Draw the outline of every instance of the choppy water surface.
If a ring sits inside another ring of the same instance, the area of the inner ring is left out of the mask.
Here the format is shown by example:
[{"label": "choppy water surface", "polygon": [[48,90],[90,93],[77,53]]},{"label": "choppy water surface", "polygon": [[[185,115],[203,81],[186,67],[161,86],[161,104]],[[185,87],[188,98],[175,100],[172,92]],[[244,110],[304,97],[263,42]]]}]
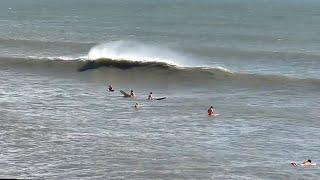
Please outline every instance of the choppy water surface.
[{"label": "choppy water surface", "polygon": [[[317,34],[319,17],[317,10],[320,5],[317,1],[255,1],[169,1],[151,2],[142,0],[136,1],[57,1],[2,1],[0,15],[0,142],[0,178],[39,179],[320,179],[319,166],[305,168],[289,166],[291,161],[302,161],[309,158],[319,164],[320,110],[320,66]],[[127,91],[133,89],[137,95],[136,99],[122,98],[119,89]],[[220,115],[214,118],[207,116],[206,111],[211,104]],[[168,97],[160,101],[146,101],[147,95],[151,90],[156,97]],[[116,92],[106,92],[107,84],[113,84]],[[139,109],[132,108],[136,102],[143,106]]]}]

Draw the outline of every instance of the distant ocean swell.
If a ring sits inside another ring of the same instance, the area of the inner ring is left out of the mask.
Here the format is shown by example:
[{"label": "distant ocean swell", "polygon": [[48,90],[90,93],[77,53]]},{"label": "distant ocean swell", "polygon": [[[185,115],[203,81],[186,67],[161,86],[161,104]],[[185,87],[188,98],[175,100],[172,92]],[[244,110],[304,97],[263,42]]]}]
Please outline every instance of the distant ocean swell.
[{"label": "distant ocean swell", "polygon": [[38,40],[21,39],[7,38],[0,38],[0,43],[4,46],[9,46],[7,47],[14,46],[61,46],[68,47],[87,46],[91,46],[95,45],[95,43],[89,42],[80,42],[62,41],[48,41],[42,40],[44,41]]},{"label": "distant ocean swell", "polygon": [[[124,55],[125,59],[130,59],[126,57],[129,55],[132,57],[132,54],[137,55],[134,53],[143,54],[147,53],[147,57],[151,55],[151,56],[165,54],[162,58],[170,57],[179,55],[174,52],[153,46],[148,44],[144,44],[139,42],[125,41],[117,41],[105,43],[97,45],[93,42],[51,41],[45,41],[22,39],[4,38],[0,38],[0,44],[4,47],[8,48],[13,47],[13,52],[16,51],[16,47],[19,47],[21,49],[31,49],[35,50],[39,49],[43,50],[44,48],[51,49],[57,49],[61,50],[61,47],[69,50],[80,49],[84,49],[92,47],[88,55],[89,59],[97,59],[102,56],[108,54],[107,58],[108,57],[113,57],[119,55],[119,54]],[[273,51],[275,50],[249,50],[220,47],[216,47],[207,49],[203,48],[196,50],[192,50],[201,54],[214,53],[216,57],[223,58],[229,58],[236,57],[240,59],[253,60],[264,58],[269,59],[278,59],[282,60],[291,59],[300,59],[306,62],[310,61],[314,61],[318,62],[320,59],[320,54],[317,52],[307,52],[299,50],[295,51],[281,50]],[[187,49],[189,51],[191,50]]]},{"label": "distant ocean swell", "polygon": [[48,71],[53,68],[57,73],[61,69],[68,69],[68,71],[89,72],[99,69],[118,71],[126,71],[128,72],[133,71],[136,73],[141,73],[141,76],[152,76],[155,74],[159,77],[165,79],[170,75],[171,80],[174,79],[178,82],[180,81],[179,77],[186,77],[191,81],[196,81],[197,79],[201,79],[205,81],[213,80],[218,81],[246,82],[255,82],[266,85],[276,85],[291,84],[291,85],[311,87],[313,89],[320,89],[320,79],[312,78],[306,78],[304,79],[280,75],[258,74],[254,74],[235,72],[229,70],[221,67],[183,67],[162,62],[142,61],[120,60],[116,60],[105,58],[94,60],[89,60],[85,58],[75,58],[73,59],[69,57],[51,58],[22,58],[0,57],[0,68],[11,68],[20,67],[27,68],[29,67],[48,68]]}]

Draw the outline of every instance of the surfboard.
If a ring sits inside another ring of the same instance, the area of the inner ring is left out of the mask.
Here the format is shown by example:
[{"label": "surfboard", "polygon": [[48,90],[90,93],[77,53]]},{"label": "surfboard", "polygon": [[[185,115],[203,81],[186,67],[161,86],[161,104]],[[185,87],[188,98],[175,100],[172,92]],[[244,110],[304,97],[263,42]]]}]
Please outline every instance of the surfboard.
[{"label": "surfboard", "polygon": [[127,93],[122,90],[119,91],[122,93],[124,97],[131,97],[131,95]]},{"label": "surfboard", "polygon": [[216,117],[220,115],[221,114],[214,114],[210,115],[207,116],[211,117]]},{"label": "surfboard", "polygon": [[161,100],[166,99],[166,97],[163,97],[159,98],[155,98],[155,100]]}]

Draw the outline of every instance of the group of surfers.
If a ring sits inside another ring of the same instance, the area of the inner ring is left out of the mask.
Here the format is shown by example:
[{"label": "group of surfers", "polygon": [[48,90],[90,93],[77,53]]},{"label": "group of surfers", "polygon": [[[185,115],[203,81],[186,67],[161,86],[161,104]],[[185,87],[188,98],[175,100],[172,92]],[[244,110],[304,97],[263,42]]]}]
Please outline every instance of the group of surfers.
[{"label": "group of surfers", "polygon": [[[155,98],[151,95],[154,93],[150,92],[148,97],[147,100],[154,100]],[[115,91],[112,86],[113,85],[109,85],[108,89],[110,92],[114,92]],[[128,96],[134,98],[135,96],[134,92],[132,91],[134,90],[131,90],[129,95],[131,96]]]},{"label": "group of surfers", "polygon": [[[290,163],[291,165],[295,167],[300,166],[305,166],[303,167],[309,166],[313,166],[317,164],[313,163],[312,162],[310,159],[307,160],[301,163],[293,162]],[[213,106],[210,106],[208,110],[207,109],[208,116],[215,116],[220,115],[218,114],[214,111]],[[154,99],[153,94],[151,91],[148,96],[147,100],[154,100],[155,98]],[[109,85],[108,88],[108,89],[110,92],[114,92],[115,91],[112,86],[113,85]],[[132,89],[130,92],[130,97],[134,98],[135,96],[134,92],[133,91]],[[134,107],[136,108],[140,108],[141,107],[137,102]]]},{"label": "group of surfers", "polygon": [[[207,109],[208,116],[214,116],[219,115],[214,111],[213,106],[210,106],[208,110]],[[153,94],[151,91],[148,96],[147,100],[154,100],[155,98],[154,99]],[[109,85],[108,87],[108,91],[110,92],[114,92],[115,91],[112,86],[113,85]],[[133,91],[132,89],[130,92],[130,97],[134,98],[135,96],[134,92]],[[137,102],[134,107],[137,108],[141,107]]]},{"label": "group of surfers", "polygon": [[[153,94],[151,91],[148,96],[147,100],[154,100],[155,98],[154,99]],[[109,85],[108,87],[108,91],[110,92],[114,92],[115,91],[112,86],[113,85]],[[131,90],[129,95],[131,96],[128,96],[134,98],[135,96],[134,92],[132,91],[134,90]],[[137,102],[134,107],[136,108],[140,108],[141,107]]]}]

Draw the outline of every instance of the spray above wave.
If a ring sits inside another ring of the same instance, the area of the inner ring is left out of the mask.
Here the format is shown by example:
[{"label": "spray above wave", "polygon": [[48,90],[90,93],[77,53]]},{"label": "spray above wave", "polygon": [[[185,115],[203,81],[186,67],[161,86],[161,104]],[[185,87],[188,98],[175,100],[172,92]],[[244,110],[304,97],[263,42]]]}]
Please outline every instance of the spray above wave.
[{"label": "spray above wave", "polygon": [[[103,66],[112,67],[116,67],[122,69],[127,69],[137,67],[158,67],[165,68],[163,67],[178,68],[201,68],[197,65],[199,62],[195,63],[192,58],[187,55],[178,53],[168,49],[162,47],[158,47],[154,45],[149,45],[134,41],[116,41],[102,44],[92,47],[88,54],[87,59],[91,60],[86,67],[81,68],[81,71],[88,69],[92,69],[97,68]],[[225,68],[221,67],[203,67],[203,69],[219,69],[231,73],[231,71]]]},{"label": "spray above wave", "polygon": [[166,63],[171,65],[182,66],[186,66],[187,62],[186,57],[170,50],[164,48],[160,48],[153,45],[149,45],[143,44],[139,42],[127,41],[115,41],[95,46],[89,51],[88,55],[88,59],[93,60],[102,59],[123,60],[129,61],[148,62],[153,62]]},{"label": "spray above wave", "polygon": [[85,56],[63,56],[51,57],[35,56],[28,56],[27,59],[32,60],[44,60],[59,61],[86,61],[87,59],[87,57]]},{"label": "spray above wave", "polygon": [[[203,82],[207,83],[215,80],[232,82],[233,83],[247,84],[249,82],[254,85],[267,84],[279,85],[284,84],[295,84],[307,85],[313,84],[309,87],[314,87],[318,88],[320,83],[319,79],[311,79],[313,78],[304,79],[292,78],[280,75],[252,74],[233,72],[222,67],[202,66],[191,65],[195,59],[190,59],[186,56],[165,49],[147,45],[136,42],[121,41],[117,41],[95,46],[89,51],[88,56],[70,56],[48,57],[26,57],[22,58],[16,57],[0,57],[0,63],[5,67],[39,67],[40,69],[55,68],[55,73],[63,69],[73,71],[77,68],[79,72],[95,69],[102,67],[108,67],[107,71],[118,74],[120,77],[124,72],[121,70],[125,70],[142,78],[148,76],[152,77],[157,76],[158,79],[168,80],[168,78],[175,82],[187,79],[192,82]],[[103,70],[102,71],[98,71],[98,73],[108,73]]]}]

